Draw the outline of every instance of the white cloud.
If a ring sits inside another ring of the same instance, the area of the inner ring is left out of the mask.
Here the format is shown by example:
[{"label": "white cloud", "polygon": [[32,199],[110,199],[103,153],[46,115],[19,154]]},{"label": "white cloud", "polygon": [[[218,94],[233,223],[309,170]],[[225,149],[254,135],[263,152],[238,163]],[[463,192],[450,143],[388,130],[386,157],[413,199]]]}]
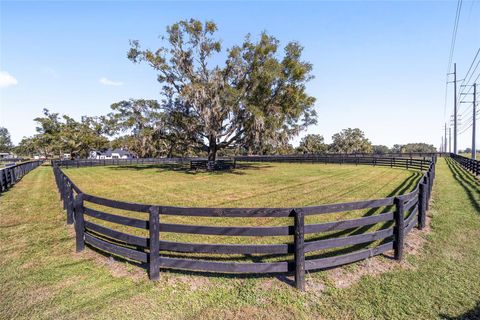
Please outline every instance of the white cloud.
[{"label": "white cloud", "polygon": [[123,85],[123,82],[118,81],[114,81],[109,79],[105,77],[101,77],[99,80],[100,83],[104,85],[111,86],[119,86]]},{"label": "white cloud", "polygon": [[0,71],[0,87],[7,87],[11,86],[16,85],[18,84],[17,80],[11,75],[8,72],[4,71]]}]

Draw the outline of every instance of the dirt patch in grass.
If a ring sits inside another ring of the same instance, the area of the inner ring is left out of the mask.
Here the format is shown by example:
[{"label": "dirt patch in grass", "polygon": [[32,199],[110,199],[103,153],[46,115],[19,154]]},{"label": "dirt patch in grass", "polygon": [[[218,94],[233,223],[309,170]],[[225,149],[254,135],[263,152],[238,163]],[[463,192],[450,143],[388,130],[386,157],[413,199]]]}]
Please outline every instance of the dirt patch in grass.
[{"label": "dirt patch in grass", "polygon": [[336,288],[348,288],[360,281],[363,276],[378,276],[391,271],[397,268],[412,270],[416,268],[405,259],[410,255],[417,255],[422,253],[422,250],[426,242],[426,236],[431,232],[430,219],[431,218],[427,217],[426,226],[422,231],[415,228],[406,236],[404,250],[404,259],[400,263],[393,259],[393,251],[389,251],[384,254],[384,256],[370,258],[359,262],[352,266],[347,266],[335,268],[327,271],[328,278],[333,282]]},{"label": "dirt patch in grass", "polygon": [[179,286],[185,286],[191,291],[202,290],[206,290],[212,287],[213,283],[208,277],[202,276],[190,275],[186,275],[171,273],[161,273],[161,277],[165,278],[166,284],[168,286],[176,287]]},{"label": "dirt patch in grass", "polygon": [[272,307],[264,306],[266,307],[249,306],[245,306],[237,309],[224,309],[220,310],[216,309],[207,309],[200,314],[196,315],[196,319],[235,319],[239,320],[246,319],[276,319],[280,320],[287,319],[295,319],[299,317],[287,310],[275,309]]}]

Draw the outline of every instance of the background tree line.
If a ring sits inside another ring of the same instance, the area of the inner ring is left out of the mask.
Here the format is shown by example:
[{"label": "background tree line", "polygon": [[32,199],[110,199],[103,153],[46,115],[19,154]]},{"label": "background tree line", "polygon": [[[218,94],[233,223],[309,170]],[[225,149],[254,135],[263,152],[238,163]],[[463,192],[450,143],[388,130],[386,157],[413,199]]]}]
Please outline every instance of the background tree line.
[{"label": "background tree line", "polygon": [[[288,142],[318,120],[314,108],[315,98],[306,93],[306,85],[313,77],[312,72],[313,66],[302,58],[303,47],[295,40],[281,47],[278,39],[264,32],[255,40],[247,34],[242,43],[228,48],[223,48],[222,41],[215,36],[217,25],[211,21],[202,22],[194,19],[180,21],[168,26],[159,47],[155,50],[142,48],[139,41],[132,41],[127,56],[134,63],[146,63],[154,70],[161,87],[159,100],[132,99],[111,104],[111,113],[98,117],[83,116],[79,122],[67,115],[59,115],[44,108],[43,115],[34,119],[37,124],[35,135],[22,140],[15,149],[16,153],[23,155],[41,154],[52,157],[68,153],[77,158],[87,157],[90,151],[114,147],[126,148],[141,157],[207,156],[209,160],[215,160],[218,155],[254,154],[321,153],[387,152],[382,146],[373,146],[360,129],[345,129],[332,136],[332,144],[326,145],[321,135],[307,135],[301,141],[297,150]],[[401,152],[431,147],[411,144],[399,147]],[[1,149],[12,150],[11,142],[0,141]]]}]

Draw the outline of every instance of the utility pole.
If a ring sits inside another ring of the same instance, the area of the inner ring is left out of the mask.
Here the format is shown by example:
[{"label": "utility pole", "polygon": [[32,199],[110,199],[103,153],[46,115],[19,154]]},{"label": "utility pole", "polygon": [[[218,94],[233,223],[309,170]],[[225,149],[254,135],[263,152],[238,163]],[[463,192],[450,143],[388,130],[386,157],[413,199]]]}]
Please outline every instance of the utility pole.
[{"label": "utility pole", "polygon": [[442,135],[441,139],[440,152],[442,153],[443,152],[444,142],[444,138]]},{"label": "utility pole", "polygon": [[445,128],[444,141],[444,145],[443,152],[447,152],[447,123],[445,123]]},{"label": "utility pole", "polygon": [[453,71],[454,78],[454,82],[453,80],[454,86],[454,148],[453,153],[456,154],[457,154],[458,150],[457,149],[457,82],[456,67],[456,63],[454,63],[454,73]]},{"label": "utility pole", "polygon": [[472,136],[472,159],[476,160],[476,83],[474,83],[473,86],[473,108]]},{"label": "utility pole", "polygon": [[450,153],[452,152],[451,147],[451,127],[449,127],[449,147],[448,152]]}]

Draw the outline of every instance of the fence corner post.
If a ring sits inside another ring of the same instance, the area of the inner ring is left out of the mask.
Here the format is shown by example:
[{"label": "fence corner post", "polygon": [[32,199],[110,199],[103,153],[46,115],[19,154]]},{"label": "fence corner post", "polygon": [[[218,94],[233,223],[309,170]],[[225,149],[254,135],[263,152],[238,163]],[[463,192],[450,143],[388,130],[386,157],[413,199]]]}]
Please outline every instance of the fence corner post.
[{"label": "fence corner post", "polygon": [[149,210],[149,253],[148,257],[149,279],[152,280],[159,280],[160,264],[160,259],[159,250],[160,252],[159,243],[159,230],[160,226],[159,217],[159,206],[151,206]]},{"label": "fence corner post", "polygon": [[301,210],[295,209],[293,210],[294,218],[294,251],[295,269],[295,285],[297,289],[301,291],[305,291],[305,262],[304,239],[304,212]]},{"label": "fence corner post", "polygon": [[422,230],[425,227],[426,223],[426,185],[423,181],[423,178],[420,184],[419,184],[418,205],[419,210],[418,213],[418,229]]},{"label": "fence corner post", "polygon": [[403,257],[404,237],[404,203],[403,198],[399,197],[395,197],[394,201],[396,208],[394,215],[395,224],[394,229],[395,238],[394,241],[394,255],[395,259],[401,261]]},{"label": "fence corner post", "polygon": [[85,234],[84,221],[84,212],[83,197],[83,193],[79,193],[76,198],[74,202],[75,225],[76,237],[76,252],[80,252],[84,250],[85,244],[85,239],[84,232]]}]

